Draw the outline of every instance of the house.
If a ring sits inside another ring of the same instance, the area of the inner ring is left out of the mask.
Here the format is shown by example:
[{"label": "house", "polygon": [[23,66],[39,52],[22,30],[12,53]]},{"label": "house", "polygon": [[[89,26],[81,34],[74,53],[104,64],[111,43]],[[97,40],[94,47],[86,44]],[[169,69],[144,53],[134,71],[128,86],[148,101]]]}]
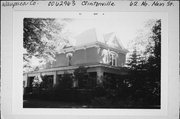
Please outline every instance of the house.
[{"label": "house", "polygon": [[[62,49],[60,51],[55,57],[56,61],[47,63],[44,69],[39,70],[37,71],[29,72],[24,74],[24,87],[28,87],[32,86],[32,83],[35,78],[39,78],[42,76],[46,76],[44,75],[51,77],[48,82],[53,86],[57,84],[61,78],[61,76],[65,73],[73,74],[74,70],[81,66],[87,67],[87,72],[95,77],[96,77],[96,81],[95,81],[97,85],[102,83],[102,76],[110,74],[117,75],[123,75],[127,74],[123,67],[125,63],[127,51],[123,46],[121,42],[118,38],[115,33],[101,34],[95,29],[90,29],[88,30],[83,32],[74,38],[72,43],[67,45]],[[78,82],[75,82],[71,85],[75,87],[78,86]]]}]

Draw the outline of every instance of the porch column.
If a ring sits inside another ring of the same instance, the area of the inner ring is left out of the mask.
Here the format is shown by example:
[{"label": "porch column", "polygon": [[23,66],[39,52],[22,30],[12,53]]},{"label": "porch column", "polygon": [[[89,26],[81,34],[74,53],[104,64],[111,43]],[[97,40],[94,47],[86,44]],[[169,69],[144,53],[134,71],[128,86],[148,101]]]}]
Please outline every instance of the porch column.
[{"label": "porch column", "polygon": [[78,80],[75,79],[74,73],[72,73],[73,75],[73,80],[72,78],[73,81],[73,85],[72,83],[73,87],[73,88],[78,87]]},{"label": "porch column", "polygon": [[26,90],[28,79],[28,78],[27,74],[24,74],[23,77],[23,96],[26,92]]},{"label": "porch column", "polygon": [[55,70],[53,77],[53,86],[55,86],[57,82],[57,72]]},{"label": "porch column", "polygon": [[103,82],[103,72],[100,68],[98,71],[97,69],[97,85],[100,85],[101,86]]},{"label": "porch column", "polygon": [[31,82],[30,80],[32,80],[28,77],[30,76],[27,76],[27,80],[26,85],[27,87],[31,87],[30,81]]},{"label": "porch column", "polygon": [[23,81],[26,83],[22,86],[27,87],[28,82],[28,78],[27,74],[24,74],[23,77]]}]

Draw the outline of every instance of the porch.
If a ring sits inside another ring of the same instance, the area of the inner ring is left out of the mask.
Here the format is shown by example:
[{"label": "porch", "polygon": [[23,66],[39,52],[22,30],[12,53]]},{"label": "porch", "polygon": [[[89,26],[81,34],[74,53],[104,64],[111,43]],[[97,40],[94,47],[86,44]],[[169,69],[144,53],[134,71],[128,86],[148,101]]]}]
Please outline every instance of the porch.
[{"label": "porch", "polygon": [[[42,90],[46,90],[54,88],[58,86],[58,85],[62,85],[62,87],[67,88],[75,88],[82,89],[86,88],[91,89],[97,86],[102,86],[103,84],[104,77],[110,76],[114,78],[120,78],[119,80],[123,79],[127,74],[127,70],[122,69],[110,66],[104,65],[96,65],[92,66],[84,66],[84,69],[82,70],[87,70],[83,73],[78,75],[84,75],[84,77],[79,76],[78,79],[76,75],[77,75],[76,72],[79,67],[73,67],[57,68],[44,70],[33,72],[28,73],[24,74],[24,89],[25,89],[24,93],[32,93],[34,87],[38,87],[38,83],[44,82],[44,83]],[[69,83],[68,81],[69,79]]]}]

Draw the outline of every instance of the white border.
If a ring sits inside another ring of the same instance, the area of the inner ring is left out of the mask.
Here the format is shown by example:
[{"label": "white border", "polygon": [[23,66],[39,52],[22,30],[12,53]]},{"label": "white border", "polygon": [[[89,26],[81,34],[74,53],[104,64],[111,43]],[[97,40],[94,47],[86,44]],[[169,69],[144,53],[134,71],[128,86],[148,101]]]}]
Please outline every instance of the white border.
[{"label": "white border", "polygon": [[23,18],[31,17],[38,18],[48,17],[57,18],[63,18],[67,17],[72,18],[93,18],[91,17],[101,18],[103,17],[101,16],[94,16],[92,12],[80,12],[84,14],[80,16],[78,14],[79,12],[53,12],[45,11],[41,12],[35,11],[37,12],[27,11],[14,11],[13,16],[13,90],[12,109],[12,113],[15,114],[25,115],[28,114],[36,115],[40,114],[47,115],[80,115],[92,115],[96,116],[101,115],[122,115],[122,116],[126,115],[131,116],[131,115],[156,116],[167,116],[168,98],[168,64],[168,17],[167,13],[163,12],[109,12],[105,12],[105,14],[103,18],[114,17],[118,17],[122,15],[123,14],[136,14],[136,16],[140,15],[140,14],[156,16],[158,15],[162,20],[162,43],[161,70],[161,83],[161,109],[62,109],[64,108],[56,109],[52,108],[48,109],[39,108],[37,109],[33,108],[25,109],[22,108],[23,97],[22,99],[23,88],[22,84],[23,78],[23,71],[22,66],[23,60],[22,55],[23,33]]}]

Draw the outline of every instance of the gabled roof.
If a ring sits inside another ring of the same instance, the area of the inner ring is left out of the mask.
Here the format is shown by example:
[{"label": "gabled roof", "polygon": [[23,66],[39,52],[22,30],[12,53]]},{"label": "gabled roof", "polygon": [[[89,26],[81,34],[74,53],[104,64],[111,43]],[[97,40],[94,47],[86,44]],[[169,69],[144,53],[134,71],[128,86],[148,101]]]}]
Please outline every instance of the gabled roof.
[{"label": "gabled roof", "polygon": [[115,32],[111,32],[111,33],[104,34],[104,38],[105,44],[108,40],[109,42],[109,40],[112,36],[114,33]]},{"label": "gabled roof", "polygon": [[75,46],[80,46],[92,43],[98,41],[97,36],[95,29],[91,29],[87,30],[81,33],[75,37],[75,38],[76,41]]}]

